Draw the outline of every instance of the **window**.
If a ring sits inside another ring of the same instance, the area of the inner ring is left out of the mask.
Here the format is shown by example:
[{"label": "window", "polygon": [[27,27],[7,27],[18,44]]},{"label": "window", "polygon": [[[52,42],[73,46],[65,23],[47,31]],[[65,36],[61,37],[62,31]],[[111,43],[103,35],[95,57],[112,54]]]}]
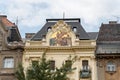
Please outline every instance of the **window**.
[{"label": "window", "polygon": [[73,31],[76,32],[77,32],[77,28],[75,27],[73,27]]},{"label": "window", "polygon": [[43,39],[47,38],[46,37],[46,35],[42,35]]},{"label": "window", "polygon": [[82,66],[83,70],[89,70],[88,65],[88,60],[82,60]]},{"label": "window", "polygon": [[91,70],[89,68],[88,64],[88,60],[82,60],[82,70],[80,70],[80,78],[90,78],[91,76]]},{"label": "window", "polygon": [[48,33],[51,29],[51,27],[48,27],[47,29]]},{"label": "window", "polygon": [[50,60],[50,69],[53,70],[55,69],[55,61],[54,60]]},{"label": "window", "polygon": [[116,71],[116,67],[115,63],[114,63],[111,61],[110,60],[107,64],[107,71]]},{"label": "window", "polygon": [[67,60],[65,61],[66,63],[66,67],[70,69],[72,65],[72,61],[71,60]]},{"label": "window", "polygon": [[8,57],[4,58],[4,66],[2,67],[7,68],[14,68],[14,58],[12,57]]},{"label": "window", "polygon": [[36,60],[32,61],[32,65],[34,66],[38,64],[38,61],[34,61]]},{"label": "window", "polygon": [[76,38],[79,39],[79,35],[76,35]]}]

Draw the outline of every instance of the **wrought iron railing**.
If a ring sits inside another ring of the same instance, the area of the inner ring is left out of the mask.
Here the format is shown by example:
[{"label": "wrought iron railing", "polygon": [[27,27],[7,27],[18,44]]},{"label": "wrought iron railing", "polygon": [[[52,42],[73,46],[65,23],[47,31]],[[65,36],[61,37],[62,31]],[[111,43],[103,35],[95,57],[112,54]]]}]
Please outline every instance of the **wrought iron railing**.
[{"label": "wrought iron railing", "polygon": [[80,70],[80,78],[90,78],[91,76],[91,70],[87,69],[85,70]]}]

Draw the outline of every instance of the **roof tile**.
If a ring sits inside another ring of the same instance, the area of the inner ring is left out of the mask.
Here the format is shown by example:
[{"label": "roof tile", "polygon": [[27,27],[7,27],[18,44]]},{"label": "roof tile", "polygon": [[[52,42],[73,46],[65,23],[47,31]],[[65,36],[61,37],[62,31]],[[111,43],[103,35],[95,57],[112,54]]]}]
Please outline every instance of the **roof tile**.
[{"label": "roof tile", "polygon": [[3,24],[3,25],[8,27],[15,26],[15,24],[8,20],[7,17],[8,16],[0,15],[1,21]]},{"label": "roof tile", "polygon": [[97,41],[120,41],[120,24],[102,24],[100,28],[100,30],[98,36]]}]

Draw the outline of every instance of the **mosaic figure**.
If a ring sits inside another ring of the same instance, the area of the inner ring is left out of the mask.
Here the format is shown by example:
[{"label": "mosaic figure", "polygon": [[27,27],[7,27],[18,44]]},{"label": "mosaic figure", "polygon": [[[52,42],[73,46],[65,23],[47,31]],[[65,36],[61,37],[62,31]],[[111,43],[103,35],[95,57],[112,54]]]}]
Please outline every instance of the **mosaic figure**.
[{"label": "mosaic figure", "polygon": [[71,43],[71,38],[67,32],[59,31],[53,34],[54,38],[53,36],[50,40],[50,46],[70,46],[72,42]]}]

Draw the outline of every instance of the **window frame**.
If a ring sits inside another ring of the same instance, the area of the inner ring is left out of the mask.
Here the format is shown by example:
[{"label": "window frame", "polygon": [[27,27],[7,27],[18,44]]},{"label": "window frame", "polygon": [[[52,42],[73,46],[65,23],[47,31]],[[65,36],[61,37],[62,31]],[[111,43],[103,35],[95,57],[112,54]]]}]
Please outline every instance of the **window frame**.
[{"label": "window frame", "polygon": [[65,60],[66,67],[70,69],[72,68],[72,60]]},{"label": "window frame", "polygon": [[3,68],[14,68],[15,66],[15,62],[14,57],[4,57],[3,62]]},{"label": "window frame", "polygon": [[33,60],[32,59],[31,64],[34,66],[39,64],[39,61],[37,60]]},{"label": "window frame", "polygon": [[47,30],[47,32],[51,31],[51,27],[48,27]]},{"label": "window frame", "polygon": [[75,32],[77,32],[77,27],[73,27],[73,32],[77,33]]},{"label": "window frame", "polygon": [[116,64],[112,61],[108,61],[106,65],[106,71],[111,72],[115,72],[116,70]]},{"label": "window frame", "polygon": [[49,61],[50,65],[50,69],[52,70],[55,70],[55,60],[51,60]]},{"label": "window frame", "polygon": [[87,60],[82,60],[82,69],[85,70],[89,70],[89,61]]}]

